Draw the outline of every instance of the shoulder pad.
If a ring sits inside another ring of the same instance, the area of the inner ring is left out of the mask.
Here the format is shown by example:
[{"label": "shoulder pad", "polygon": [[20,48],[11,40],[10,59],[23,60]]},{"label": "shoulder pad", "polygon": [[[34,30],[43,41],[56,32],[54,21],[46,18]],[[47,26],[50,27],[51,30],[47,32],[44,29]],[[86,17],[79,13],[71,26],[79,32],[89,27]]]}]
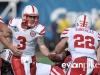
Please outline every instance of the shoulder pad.
[{"label": "shoulder pad", "polygon": [[15,26],[18,21],[18,20],[22,19],[18,17],[19,18],[14,18],[9,21],[8,26]]},{"label": "shoulder pad", "polygon": [[38,34],[39,32],[39,35],[44,35],[46,30],[46,29],[43,25],[39,24],[38,24],[35,30]]}]

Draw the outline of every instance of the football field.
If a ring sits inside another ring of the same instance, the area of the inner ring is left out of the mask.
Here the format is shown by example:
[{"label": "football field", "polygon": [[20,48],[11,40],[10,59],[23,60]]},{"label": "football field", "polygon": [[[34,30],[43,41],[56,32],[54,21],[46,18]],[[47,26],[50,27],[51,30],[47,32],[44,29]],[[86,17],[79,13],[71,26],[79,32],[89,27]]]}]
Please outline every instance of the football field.
[{"label": "football field", "polygon": [[49,60],[50,59],[44,56],[37,56],[36,58],[38,62],[44,63],[47,64],[55,64],[53,62]]}]

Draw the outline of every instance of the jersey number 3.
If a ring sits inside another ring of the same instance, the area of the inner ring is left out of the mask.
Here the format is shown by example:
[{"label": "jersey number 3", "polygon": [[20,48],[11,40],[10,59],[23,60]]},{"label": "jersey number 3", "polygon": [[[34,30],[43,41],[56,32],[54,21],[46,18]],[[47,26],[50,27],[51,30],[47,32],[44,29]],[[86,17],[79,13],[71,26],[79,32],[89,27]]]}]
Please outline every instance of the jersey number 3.
[{"label": "jersey number 3", "polygon": [[[83,48],[94,49],[95,51],[94,42],[94,38],[91,36],[84,36],[80,34],[76,34],[74,37],[75,40],[74,45],[75,48]],[[79,39],[78,40],[78,38],[79,38]],[[84,43],[84,41],[85,41],[85,42]]]},{"label": "jersey number 3", "polygon": [[16,45],[20,48],[18,49],[24,50],[26,47],[26,38],[22,36],[20,36],[16,39],[19,40],[20,40],[20,44]]}]

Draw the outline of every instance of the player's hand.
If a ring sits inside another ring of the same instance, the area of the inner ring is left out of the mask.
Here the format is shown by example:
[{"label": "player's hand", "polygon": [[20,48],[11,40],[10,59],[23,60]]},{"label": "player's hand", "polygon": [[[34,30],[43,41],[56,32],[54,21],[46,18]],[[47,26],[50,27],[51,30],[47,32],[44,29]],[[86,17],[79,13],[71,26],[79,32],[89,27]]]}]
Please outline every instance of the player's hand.
[{"label": "player's hand", "polygon": [[60,59],[58,58],[56,53],[52,52],[51,54],[50,52],[48,56],[51,61],[56,62]]},{"label": "player's hand", "polygon": [[48,56],[51,61],[52,59],[53,54],[54,54],[56,53],[51,52],[53,53],[49,53]]},{"label": "player's hand", "polygon": [[12,46],[11,49],[15,56],[21,56],[22,54],[23,53],[19,50],[18,49],[16,46]]},{"label": "player's hand", "polygon": [[62,52],[63,53],[57,54],[53,52],[48,55],[48,56],[51,61],[55,62],[59,62],[63,61],[66,57],[66,54]]}]

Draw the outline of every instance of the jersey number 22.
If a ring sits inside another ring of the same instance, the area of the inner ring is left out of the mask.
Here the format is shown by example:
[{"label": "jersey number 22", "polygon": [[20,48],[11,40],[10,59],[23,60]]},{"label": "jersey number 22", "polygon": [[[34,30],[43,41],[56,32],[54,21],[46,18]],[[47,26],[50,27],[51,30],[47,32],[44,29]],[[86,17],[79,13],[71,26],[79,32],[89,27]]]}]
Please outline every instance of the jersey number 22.
[{"label": "jersey number 22", "polygon": [[[74,43],[74,47],[77,48],[83,48],[94,49],[95,51],[94,42],[95,41],[94,38],[91,36],[87,36],[89,35],[85,36],[81,35],[83,34],[78,34],[74,35],[75,42]],[[79,39],[78,40],[78,38],[79,38]],[[84,41],[85,41],[85,42],[84,43]]]}]

